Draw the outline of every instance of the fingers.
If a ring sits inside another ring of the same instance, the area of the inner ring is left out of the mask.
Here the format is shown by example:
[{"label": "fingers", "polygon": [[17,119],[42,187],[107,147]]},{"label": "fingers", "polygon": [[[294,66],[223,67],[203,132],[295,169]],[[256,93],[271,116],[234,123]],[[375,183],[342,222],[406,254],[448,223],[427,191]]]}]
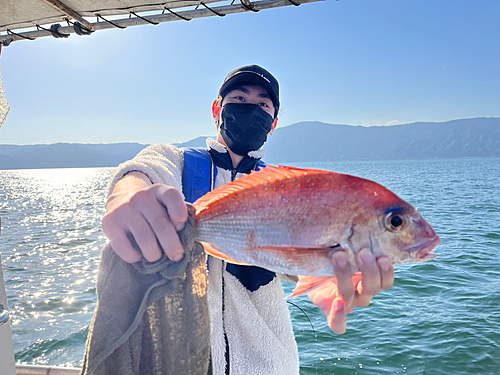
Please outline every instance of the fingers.
[{"label": "fingers", "polygon": [[143,255],[145,259],[152,262],[158,260],[161,256],[161,251],[156,240],[156,238],[149,225],[142,215],[136,213],[129,207],[125,206],[105,215],[102,224],[104,233],[110,240],[111,247],[123,260],[129,263],[134,263],[140,260]]},{"label": "fingers", "polygon": [[344,334],[346,330],[347,324],[347,318],[345,308],[345,302],[342,298],[338,298],[333,301],[332,308],[328,317],[328,322],[331,329],[337,334]]},{"label": "fingers", "polygon": [[134,248],[131,242],[126,235],[121,236],[117,235],[110,243],[112,248],[117,254],[121,258],[128,263],[135,263],[141,260],[142,256],[140,252],[135,249]]},{"label": "fingers", "polygon": [[110,242],[112,248],[126,263],[134,263],[140,260],[142,256],[138,248],[134,248],[133,244],[127,236],[127,232],[122,229],[121,224],[117,221],[112,213],[108,213],[103,217],[102,224],[103,232]]},{"label": "fingers", "polygon": [[355,296],[355,289],[352,280],[352,270],[346,253],[342,251],[337,251],[332,255],[333,261],[333,265],[335,274],[337,278],[337,287],[340,295],[343,299],[348,308],[347,309],[350,313],[354,307],[353,303]]},{"label": "fingers", "polygon": [[357,254],[357,261],[360,272],[353,274],[346,252],[340,251],[333,254],[332,261],[335,273],[337,279],[336,283],[329,283],[308,294],[311,299],[326,315],[330,326],[333,331],[338,334],[343,334],[346,330],[347,322],[347,318],[346,314],[352,312],[355,307],[366,306],[370,303],[371,298],[382,290],[392,287],[394,280],[394,269],[389,259],[385,255],[376,260],[370,249],[362,249]]},{"label": "fingers", "polygon": [[388,258],[384,256],[377,259],[377,263],[380,271],[381,279],[381,289],[384,290],[390,289],[393,286],[394,282],[394,269],[392,265],[392,264]]},{"label": "fingers", "polygon": [[182,259],[184,251],[176,230],[182,229],[188,217],[188,212],[181,193],[174,188],[158,184],[134,192],[115,196],[113,208],[103,217],[103,231],[110,240],[112,248],[121,258],[130,263],[139,261],[142,255],[147,261],[152,262],[159,260],[164,252],[172,261],[178,261]]},{"label": "fingers", "polygon": [[352,275],[352,271],[347,256],[343,251],[339,251],[333,254],[333,264],[338,286],[339,294],[343,299],[345,303],[345,309],[347,313],[352,312],[355,307],[367,306],[372,298],[382,290],[391,288],[394,282],[394,269],[390,261],[387,257],[383,256],[376,260],[370,249],[362,249],[357,253],[358,261],[358,265],[361,272],[361,278],[357,275]]},{"label": "fingers", "polygon": [[[144,213],[145,218],[152,229],[152,233],[158,241],[167,257],[174,261],[180,261],[183,257],[184,250],[173,224],[170,219],[165,209],[162,205],[154,205],[151,209]],[[161,256],[161,252],[160,250],[158,258],[153,260],[147,259],[149,261],[157,261]]]},{"label": "fingers", "polygon": [[154,232],[149,224],[143,217],[137,216],[128,224],[128,228],[129,232],[133,238],[131,242],[135,241],[142,254],[146,260],[150,262],[154,262],[160,259],[162,254],[156,237]]},{"label": "fingers", "polygon": [[358,264],[359,268],[362,273],[362,282],[358,284],[357,289],[358,295],[357,302],[357,306],[367,306],[369,303],[372,297],[381,291],[381,280],[378,265],[372,252],[368,249],[363,249],[358,252]]},{"label": "fingers", "polygon": [[145,258],[151,262],[159,260],[162,253],[158,244],[160,244],[167,257],[174,261],[178,261],[182,259],[184,251],[176,230],[178,228],[182,229],[188,217],[187,208],[184,202],[182,195],[177,189],[163,185],[154,185],[136,194],[131,200],[131,204],[135,212],[139,212],[145,220],[146,225],[143,225],[143,221],[137,220],[129,227],[141,250]]},{"label": "fingers", "polygon": [[157,193],[156,196],[159,202],[163,204],[167,210],[169,218],[172,223],[177,231],[182,230],[188,218],[188,214],[187,207],[185,203],[182,195],[180,191],[176,189],[163,186],[163,187],[156,190]]}]

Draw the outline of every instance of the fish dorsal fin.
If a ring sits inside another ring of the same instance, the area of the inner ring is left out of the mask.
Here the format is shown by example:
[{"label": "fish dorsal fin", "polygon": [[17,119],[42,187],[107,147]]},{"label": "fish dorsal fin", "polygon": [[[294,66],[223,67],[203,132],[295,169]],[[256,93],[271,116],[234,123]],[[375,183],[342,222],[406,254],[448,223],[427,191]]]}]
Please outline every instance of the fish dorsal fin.
[{"label": "fish dorsal fin", "polygon": [[242,177],[234,181],[224,185],[206,194],[197,200],[193,205],[197,212],[206,208],[211,204],[231,194],[260,185],[273,183],[277,181],[288,180],[309,175],[328,174],[337,174],[337,173],[329,171],[314,169],[305,169],[281,165],[275,166],[268,165],[264,168],[262,168],[258,171],[253,171],[249,174]]}]

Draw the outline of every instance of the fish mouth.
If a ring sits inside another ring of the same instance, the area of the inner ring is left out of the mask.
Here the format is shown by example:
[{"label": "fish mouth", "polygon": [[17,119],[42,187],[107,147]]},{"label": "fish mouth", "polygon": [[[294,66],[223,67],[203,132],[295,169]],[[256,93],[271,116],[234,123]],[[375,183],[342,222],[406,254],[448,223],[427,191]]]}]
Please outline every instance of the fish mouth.
[{"label": "fish mouth", "polygon": [[442,241],[436,234],[435,236],[431,238],[421,242],[413,246],[406,250],[410,255],[413,258],[424,261],[425,260],[429,260],[434,259],[437,255],[431,251]]}]

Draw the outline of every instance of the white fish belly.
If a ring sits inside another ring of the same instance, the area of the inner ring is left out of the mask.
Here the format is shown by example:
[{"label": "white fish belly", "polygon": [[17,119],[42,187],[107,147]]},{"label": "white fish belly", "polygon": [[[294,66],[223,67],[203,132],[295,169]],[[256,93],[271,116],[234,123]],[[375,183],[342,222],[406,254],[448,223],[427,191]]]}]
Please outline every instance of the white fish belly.
[{"label": "white fish belly", "polygon": [[287,225],[291,221],[279,220],[256,220],[255,216],[251,216],[236,214],[230,214],[200,223],[198,227],[199,240],[210,243],[217,249],[235,260],[264,268],[273,271],[292,275],[333,276],[334,271],[329,257],[332,251],[328,246],[333,246],[337,243],[322,225],[309,225],[305,226]]}]

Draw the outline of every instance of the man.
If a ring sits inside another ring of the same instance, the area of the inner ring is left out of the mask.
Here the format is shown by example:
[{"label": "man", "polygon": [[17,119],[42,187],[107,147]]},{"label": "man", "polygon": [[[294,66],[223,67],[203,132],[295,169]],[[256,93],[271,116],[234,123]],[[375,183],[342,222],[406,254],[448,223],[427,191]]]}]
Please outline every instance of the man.
[{"label": "man", "polygon": [[[208,296],[211,324],[212,353],[215,374],[299,374],[298,354],[288,310],[280,280],[275,273],[256,267],[239,266],[209,257]],[[103,219],[103,229],[116,253],[128,263],[138,262],[142,257],[151,262],[159,260],[163,253],[175,262],[183,258],[183,250],[177,234],[187,220],[187,211],[182,192],[182,175],[185,158],[182,151],[172,146],[156,145],[144,150],[134,159],[120,166],[110,183],[110,194],[106,205],[107,213]],[[217,129],[217,141],[207,140],[208,152],[217,170],[214,186],[218,187],[256,169],[265,151],[260,148],[275,129],[280,104],[278,80],[257,64],[234,69],[226,78],[212,107]],[[336,333],[344,333],[346,328],[346,314],[358,306],[366,306],[375,294],[392,286],[395,272],[386,256],[376,260],[369,249],[363,249],[357,254],[362,277],[354,279],[345,252],[337,252],[331,257],[338,283],[329,283],[309,293],[309,297],[327,316],[330,326]]]}]

